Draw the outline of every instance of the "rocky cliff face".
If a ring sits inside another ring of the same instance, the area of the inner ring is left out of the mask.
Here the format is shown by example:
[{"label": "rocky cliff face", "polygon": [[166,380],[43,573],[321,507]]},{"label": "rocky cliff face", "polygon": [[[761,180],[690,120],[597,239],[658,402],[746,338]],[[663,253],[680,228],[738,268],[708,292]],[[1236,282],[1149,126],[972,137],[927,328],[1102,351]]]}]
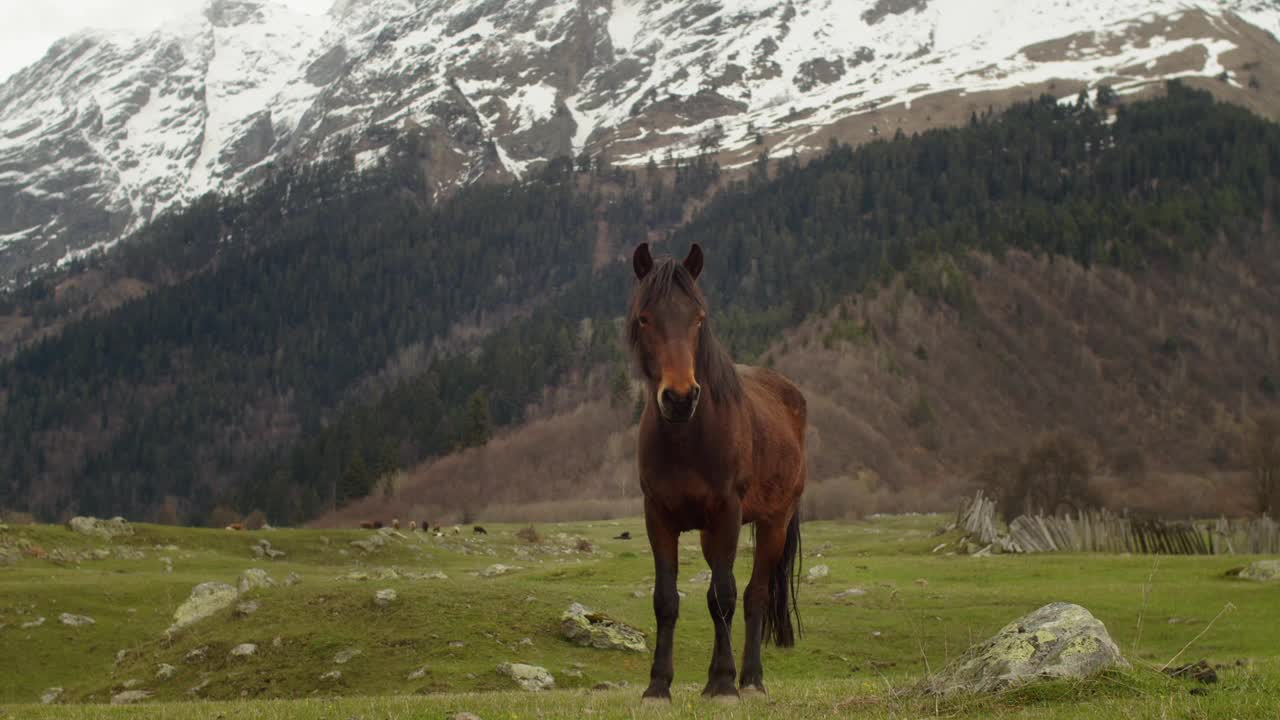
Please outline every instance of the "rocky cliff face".
[{"label": "rocky cliff face", "polygon": [[1265,112],[1278,105],[1270,79],[1279,58],[1280,4],[1272,0],[1154,1],[1140,7],[1106,0],[1012,0],[975,4],[959,0],[342,0],[325,16],[298,15],[268,0],[212,0],[198,16],[147,34],[85,33],[62,39],[38,62],[0,84],[0,285],[110,245],[166,208],[209,191],[234,191],[286,158],[311,159],[349,142],[361,163],[375,163],[397,131],[415,127],[427,137],[428,185],[438,194],[480,179],[519,177],[554,155],[605,152],[613,163],[633,164],[716,148],[727,166],[746,162],[766,147],[776,154],[820,149],[830,136],[862,140],[920,114],[936,125],[999,100],[998,92],[1029,89],[1072,97],[1080,90],[1107,81],[1122,93],[1139,91],[1169,77],[1202,76]]}]

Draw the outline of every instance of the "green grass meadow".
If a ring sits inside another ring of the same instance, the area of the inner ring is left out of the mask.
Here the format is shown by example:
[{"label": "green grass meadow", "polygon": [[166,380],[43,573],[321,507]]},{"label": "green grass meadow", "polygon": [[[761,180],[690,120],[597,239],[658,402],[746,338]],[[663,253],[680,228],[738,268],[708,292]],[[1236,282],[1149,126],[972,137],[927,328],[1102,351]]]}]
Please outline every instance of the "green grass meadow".
[{"label": "green grass meadow", "polygon": [[[713,638],[699,574],[705,567],[693,533],[682,538],[680,589],[685,592],[676,642],[676,682],[670,707],[641,704],[639,697],[647,681],[649,655],[578,647],[559,637],[559,616],[574,600],[653,633],[650,559],[640,519],[538,526],[543,543],[519,540],[516,525],[486,525],[489,535],[408,533],[369,554],[351,545],[371,531],[293,530],[238,532],[139,525],[134,536],[109,542],[79,536],[60,526],[11,526],[0,532],[0,550],[16,560],[0,566],[0,718],[300,718],[307,719],[442,718],[464,710],[486,718],[740,717],[745,718],[920,717],[1280,718],[1280,586],[1232,579],[1225,572],[1253,558],[1054,555],[972,557],[930,552],[953,536],[935,536],[941,515],[804,524],[804,569],[824,563],[830,575],[801,585],[800,606],[805,634],[794,650],[765,649],[767,695],[725,706],[700,699]],[[936,698],[915,691],[917,682],[1013,619],[1053,600],[1081,603],[1103,621],[1134,667],[1083,682],[1037,684],[998,695]],[[235,582],[243,569],[265,568],[278,583],[243,596],[260,606],[244,617],[230,609],[167,637],[174,610],[200,581]],[[555,691],[523,693],[495,669],[503,661],[533,663],[552,671]],[[1202,659],[1220,667],[1218,684],[1167,678],[1158,668]],[[151,694],[140,705],[110,706],[111,697],[127,688]],[[750,530],[744,532],[738,570],[740,593],[750,569]],[[251,549],[262,537],[287,554],[280,560],[257,559]],[[110,559],[58,562],[52,559],[97,548],[110,550]],[[89,615],[96,623],[72,628],[59,622],[60,613]],[[496,578],[478,572],[497,562],[521,568]],[[382,588],[396,589],[399,599],[384,608],[373,601]],[[259,646],[252,658],[231,657],[230,649],[244,642]],[[64,688],[57,704],[41,705],[40,696],[50,687]],[[177,668],[168,679],[156,675],[161,663]],[[735,649],[741,653],[742,621],[739,611]],[[348,662],[335,662],[343,650],[359,651]],[[293,587],[282,582],[291,571],[302,577]],[[605,681],[626,687],[595,691]],[[634,540],[612,539],[626,529]],[[437,570],[448,579],[423,577]],[[188,658],[203,647],[203,660]]]}]

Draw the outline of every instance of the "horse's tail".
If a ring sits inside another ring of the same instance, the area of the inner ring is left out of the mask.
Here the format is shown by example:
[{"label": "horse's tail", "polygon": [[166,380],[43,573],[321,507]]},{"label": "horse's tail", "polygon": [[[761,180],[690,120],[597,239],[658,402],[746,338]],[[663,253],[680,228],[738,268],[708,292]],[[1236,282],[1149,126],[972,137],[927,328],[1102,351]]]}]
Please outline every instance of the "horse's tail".
[{"label": "horse's tail", "polygon": [[[772,572],[769,585],[769,599],[764,618],[764,637],[766,642],[772,641],[777,647],[793,647],[798,636],[802,635],[800,618],[796,602],[799,588],[801,557],[801,540],[799,510],[797,506],[788,527],[784,551]],[[796,618],[793,628],[792,614]]]}]

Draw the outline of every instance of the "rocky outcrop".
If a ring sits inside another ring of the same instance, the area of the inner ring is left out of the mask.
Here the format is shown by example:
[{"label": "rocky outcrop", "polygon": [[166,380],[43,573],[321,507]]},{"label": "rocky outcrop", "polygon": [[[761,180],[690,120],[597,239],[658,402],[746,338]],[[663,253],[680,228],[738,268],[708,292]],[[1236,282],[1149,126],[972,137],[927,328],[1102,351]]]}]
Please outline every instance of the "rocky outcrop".
[{"label": "rocky outcrop", "polygon": [[131,525],[122,517],[114,517],[110,519],[102,519],[84,516],[76,516],[67,522],[68,528],[75,532],[85,535],[108,540],[120,537],[133,535],[134,531]]},{"label": "rocky outcrop", "polygon": [[940,694],[993,692],[1040,679],[1084,679],[1109,668],[1130,666],[1102,624],[1080,605],[1058,602],[1043,607],[1010,623],[988,640],[971,648],[937,675],[927,681],[927,690]]}]

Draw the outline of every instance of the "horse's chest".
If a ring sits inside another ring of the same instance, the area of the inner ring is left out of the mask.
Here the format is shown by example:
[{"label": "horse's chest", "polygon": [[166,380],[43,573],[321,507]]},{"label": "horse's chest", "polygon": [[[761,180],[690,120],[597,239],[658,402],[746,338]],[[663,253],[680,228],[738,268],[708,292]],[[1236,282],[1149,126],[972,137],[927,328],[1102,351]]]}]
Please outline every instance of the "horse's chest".
[{"label": "horse's chest", "polygon": [[706,527],[707,518],[720,514],[727,505],[740,501],[745,491],[745,481],[730,473],[701,471],[690,467],[669,466],[642,473],[642,488],[648,502],[661,509],[666,516],[674,520],[685,530]]}]

